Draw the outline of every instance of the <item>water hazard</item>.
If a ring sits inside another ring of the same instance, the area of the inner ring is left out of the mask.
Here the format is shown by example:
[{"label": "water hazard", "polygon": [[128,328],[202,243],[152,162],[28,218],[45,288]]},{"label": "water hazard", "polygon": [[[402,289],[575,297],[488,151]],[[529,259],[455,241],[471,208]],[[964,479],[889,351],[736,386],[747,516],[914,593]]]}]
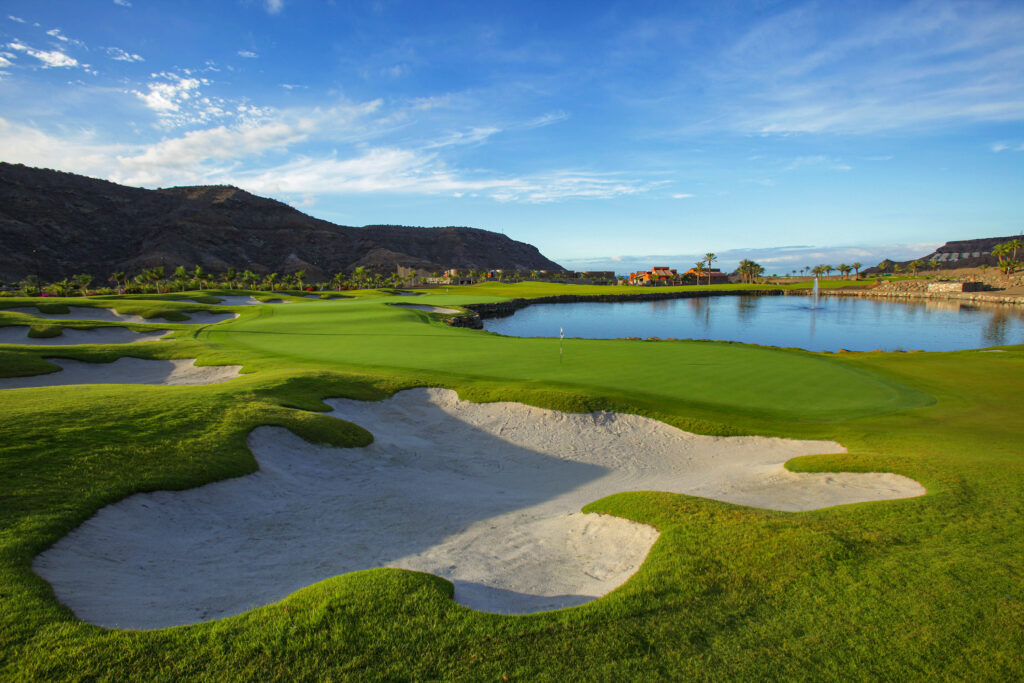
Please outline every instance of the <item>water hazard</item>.
[{"label": "water hazard", "polygon": [[852,297],[822,296],[817,303],[809,296],[720,296],[703,298],[675,299],[650,302],[538,304],[520,310],[510,317],[484,320],[485,329],[504,335],[524,337],[557,337],[562,328],[566,337],[605,339],[630,337],[723,340],[782,347],[796,347],[814,351],[926,350],[945,351],[1024,343],[1024,310],[1016,306],[933,300],[901,302]]}]

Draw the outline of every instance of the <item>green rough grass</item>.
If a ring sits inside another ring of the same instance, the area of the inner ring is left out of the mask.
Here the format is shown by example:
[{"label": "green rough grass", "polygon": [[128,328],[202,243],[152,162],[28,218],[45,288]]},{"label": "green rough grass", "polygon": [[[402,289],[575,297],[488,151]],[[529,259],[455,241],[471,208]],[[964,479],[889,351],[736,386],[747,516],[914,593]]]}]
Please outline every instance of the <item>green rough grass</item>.
[{"label": "green rough grass", "polygon": [[[1003,353],[815,354],[731,344],[568,340],[562,365],[548,340],[518,340],[442,326],[432,314],[390,307],[387,295],[360,293],[354,299],[254,309],[238,320],[193,331],[180,341],[113,347],[0,347],[0,371],[42,372],[53,355],[107,361],[127,353],[141,357],[199,357],[202,363],[241,363],[249,374],[225,384],[203,387],[87,387],[0,391],[0,680],[382,680],[601,680],[930,679],[1015,680],[1024,668],[1024,512],[1020,406],[1024,398],[1024,347],[1006,347]],[[323,398],[337,395],[374,401],[408,386],[448,385],[472,400],[517,400],[560,409],[612,408],[646,414],[705,433],[756,433],[839,440],[850,453],[796,458],[788,467],[802,471],[893,471],[915,478],[929,489],[923,498],[844,506],[806,513],[782,513],[657,492],[617,494],[585,508],[655,525],[662,534],[644,565],[622,589],[579,608],[518,618],[475,613],[450,601],[451,585],[433,576],[397,570],[372,570],[339,576],[300,590],[279,603],[216,622],[149,632],[110,631],[77,621],[30,570],[31,558],[106,504],[138,491],[185,488],[254,471],[244,437],[257,424],[280,424],[313,441],[352,446],[368,442],[366,431],[324,414]],[[447,305],[517,296],[508,286],[489,286],[417,296],[416,303]]]}]

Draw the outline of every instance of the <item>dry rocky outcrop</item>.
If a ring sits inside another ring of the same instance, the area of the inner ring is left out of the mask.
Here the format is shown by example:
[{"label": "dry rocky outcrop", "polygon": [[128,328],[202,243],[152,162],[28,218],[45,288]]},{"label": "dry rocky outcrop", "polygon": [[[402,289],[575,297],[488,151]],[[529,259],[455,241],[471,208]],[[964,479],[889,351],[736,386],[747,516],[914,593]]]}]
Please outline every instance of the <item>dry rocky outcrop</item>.
[{"label": "dry rocky outcrop", "polygon": [[169,272],[179,265],[198,266],[219,273],[232,266],[261,273],[307,271],[307,280],[321,279],[362,266],[390,271],[399,265],[434,270],[449,268],[538,270],[562,270],[559,265],[543,256],[535,247],[494,232],[466,227],[429,228],[385,225],[348,227],[311,217],[283,203],[228,186],[201,186],[146,190],[64,172],[0,163],[0,279],[11,281],[33,274],[47,281],[85,272],[104,279],[115,270],[130,274],[161,265]]}]

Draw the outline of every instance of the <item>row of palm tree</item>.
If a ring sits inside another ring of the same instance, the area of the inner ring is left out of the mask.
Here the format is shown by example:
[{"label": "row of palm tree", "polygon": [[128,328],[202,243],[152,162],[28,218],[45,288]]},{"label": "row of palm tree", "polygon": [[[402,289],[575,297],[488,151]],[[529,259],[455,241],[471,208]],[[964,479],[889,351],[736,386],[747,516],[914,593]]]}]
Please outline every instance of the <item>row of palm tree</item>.
[{"label": "row of palm tree", "polygon": [[851,264],[842,263],[838,266],[833,266],[830,264],[821,264],[814,266],[808,266],[801,270],[801,274],[808,271],[816,277],[831,277],[832,271],[837,271],[842,275],[843,279],[848,279],[850,272],[854,271],[857,277],[859,277],[859,271],[863,264],[855,262]]},{"label": "row of palm tree", "polygon": [[[816,266],[809,266],[799,269],[801,277],[806,273],[810,273],[817,277],[826,276],[830,276],[832,271],[837,271],[841,273],[844,279],[848,278],[850,272],[854,271],[856,276],[859,277],[859,270],[864,265],[858,261],[848,265],[843,263],[835,267],[829,264],[820,264]],[[797,272],[795,269],[791,271],[795,276]]]},{"label": "row of palm tree", "polygon": [[[403,278],[396,272],[387,274],[359,265],[351,272],[337,272],[326,281],[310,285],[306,280],[307,271],[303,269],[290,273],[258,274],[248,269],[240,271],[233,266],[220,273],[213,273],[198,265],[190,268],[180,265],[168,274],[164,266],[146,268],[131,277],[123,270],[111,273],[107,279],[116,293],[132,293],[201,290],[214,288],[265,291],[352,289],[395,287],[406,286],[417,277],[413,276]],[[87,296],[95,279],[92,275],[81,274],[53,282],[46,283],[32,273],[13,285],[29,296],[45,293],[57,296],[68,296],[77,292]],[[537,270],[519,273],[505,272],[495,274],[499,280],[518,280],[525,277],[536,279],[543,275]],[[489,271],[470,269],[463,272],[465,277],[477,281],[487,277]],[[547,273],[545,277],[569,278],[570,273]],[[434,271],[433,277],[439,279],[442,274]]]},{"label": "row of palm tree", "polygon": [[739,264],[737,271],[744,283],[751,283],[763,275],[765,271],[764,267],[754,261],[748,259],[744,259]]}]

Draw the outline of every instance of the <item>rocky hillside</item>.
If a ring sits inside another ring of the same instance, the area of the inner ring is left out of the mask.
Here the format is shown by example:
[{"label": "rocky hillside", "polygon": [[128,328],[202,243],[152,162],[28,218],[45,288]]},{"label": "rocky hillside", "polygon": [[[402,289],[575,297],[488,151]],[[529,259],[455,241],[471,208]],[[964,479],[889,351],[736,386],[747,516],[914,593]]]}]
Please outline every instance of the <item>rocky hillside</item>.
[{"label": "rocky hillside", "polygon": [[[937,261],[940,269],[945,268],[968,268],[982,266],[995,266],[998,262],[998,257],[992,254],[992,248],[999,244],[1015,239],[1024,239],[1022,235],[1000,237],[981,238],[969,240],[949,241],[934,251],[917,259],[927,263]],[[893,264],[898,264],[906,269],[912,261],[892,261],[887,259],[884,263],[888,264],[887,270],[891,270]],[[881,271],[878,267],[871,267],[860,271],[865,275],[871,275]]]},{"label": "rocky hillside", "polygon": [[364,266],[392,271],[397,264],[439,271],[446,268],[501,269],[562,269],[533,246],[490,231],[465,227],[428,228],[380,225],[361,227],[341,226],[306,215],[288,205],[228,186],[181,187],[158,190],[139,189],[68,173],[0,163],[0,279],[13,281],[32,273],[47,281],[81,272],[104,278],[113,271],[132,273],[159,265],[170,271],[179,265],[198,266],[217,273],[232,266],[261,273],[287,273],[306,268],[308,281]]}]

